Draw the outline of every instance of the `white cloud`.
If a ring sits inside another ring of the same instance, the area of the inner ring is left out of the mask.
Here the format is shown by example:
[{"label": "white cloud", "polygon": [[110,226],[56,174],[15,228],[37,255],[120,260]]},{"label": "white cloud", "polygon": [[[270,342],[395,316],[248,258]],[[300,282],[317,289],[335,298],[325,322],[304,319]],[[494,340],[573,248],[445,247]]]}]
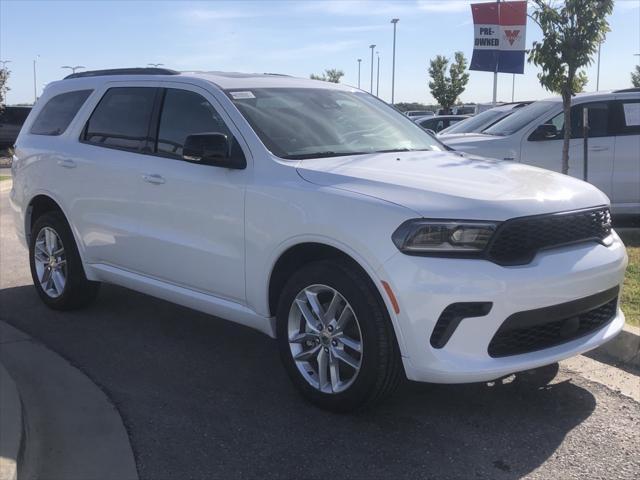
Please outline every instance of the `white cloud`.
[{"label": "white cloud", "polygon": [[440,13],[453,13],[466,11],[470,11],[470,6],[471,1],[465,0],[418,0],[418,8],[424,11]]}]

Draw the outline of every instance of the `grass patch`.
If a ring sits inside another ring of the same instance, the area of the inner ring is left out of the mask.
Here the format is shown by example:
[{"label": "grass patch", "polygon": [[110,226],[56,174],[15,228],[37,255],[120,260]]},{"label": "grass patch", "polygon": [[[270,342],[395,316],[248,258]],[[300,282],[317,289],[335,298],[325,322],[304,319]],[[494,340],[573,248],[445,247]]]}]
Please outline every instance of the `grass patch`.
[{"label": "grass patch", "polygon": [[6,176],[0,175],[0,181],[10,180],[11,178],[11,176]]},{"label": "grass patch", "polygon": [[619,233],[626,246],[629,258],[629,265],[625,277],[621,301],[623,310],[626,317],[627,323],[636,326],[640,326],[640,229],[626,229]]}]

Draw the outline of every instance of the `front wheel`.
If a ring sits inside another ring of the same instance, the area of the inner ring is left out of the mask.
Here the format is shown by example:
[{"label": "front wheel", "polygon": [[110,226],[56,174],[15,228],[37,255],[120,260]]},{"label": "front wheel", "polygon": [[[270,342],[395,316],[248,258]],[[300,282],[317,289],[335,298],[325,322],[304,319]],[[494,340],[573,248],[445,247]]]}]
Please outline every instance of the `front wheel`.
[{"label": "front wheel", "polygon": [[67,310],[82,307],[93,301],[98,293],[99,283],[87,280],[72,232],[63,216],[57,212],[48,212],[36,219],[32,228],[29,249],[29,255],[32,278],[38,294],[45,304],[51,308],[58,310]]},{"label": "front wheel", "polygon": [[401,378],[402,367],[395,336],[386,308],[368,277],[357,268],[346,262],[335,260],[325,260],[306,265],[296,272],[287,283],[281,295],[277,315],[277,331],[279,348],[282,360],[291,379],[304,396],[316,405],[329,410],[341,412],[355,410],[377,402],[392,393]]}]

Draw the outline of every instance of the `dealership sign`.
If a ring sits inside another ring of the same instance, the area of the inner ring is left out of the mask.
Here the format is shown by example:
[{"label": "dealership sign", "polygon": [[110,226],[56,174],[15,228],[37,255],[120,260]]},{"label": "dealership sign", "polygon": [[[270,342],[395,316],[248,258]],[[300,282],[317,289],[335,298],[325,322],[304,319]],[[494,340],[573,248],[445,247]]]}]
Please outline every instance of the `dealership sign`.
[{"label": "dealership sign", "polygon": [[492,3],[471,4],[474,24],[474,47],[470,70],[523,74],[524,70],[527,1],[507,1]]}]

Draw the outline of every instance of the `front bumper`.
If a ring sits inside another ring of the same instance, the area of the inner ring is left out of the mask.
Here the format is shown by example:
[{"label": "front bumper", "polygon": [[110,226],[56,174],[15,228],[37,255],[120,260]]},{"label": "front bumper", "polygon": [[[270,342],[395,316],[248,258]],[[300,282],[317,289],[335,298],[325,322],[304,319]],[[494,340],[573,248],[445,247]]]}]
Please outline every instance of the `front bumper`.
[{"label": "front bumper", "polygon": [[[591,350],[615,337],[624,326],[624,316],[618,305],[613,319],[603,327],[589,334],[556,346],[528,353],[492,358],[488,352],[489,343],[503,323],[511,314],[566,303],[621,285],[628,260],[624,246],[617,235],[613,232],[614,240],[611,246],[589,243],[564,247],[542,252],[527,266],[503,267],[485,260],[419,257],[396,254],[383,265],[377,274],[390,284],[398,300],[401,312],[394,317],[407,377],[412,380],[440,383],[460,383],[492,380],[508,374],[542,366]],[[463,319],[443,348],[433,348],[429,340],[437,320],[446,307],[457,302],[492,302],[492,307],[488,315]]]}]

